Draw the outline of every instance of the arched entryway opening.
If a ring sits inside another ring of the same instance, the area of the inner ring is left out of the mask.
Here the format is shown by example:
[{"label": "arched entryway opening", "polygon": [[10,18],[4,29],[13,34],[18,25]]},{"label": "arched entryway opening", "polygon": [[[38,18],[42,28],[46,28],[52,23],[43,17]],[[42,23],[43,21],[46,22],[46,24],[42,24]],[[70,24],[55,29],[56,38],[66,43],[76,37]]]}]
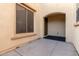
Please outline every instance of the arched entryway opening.
[{"label": "arched entryway opening", "polygon": [[44,38],[52,39],[56,40],[65,41],[65,32],[66,26],[65,28],[66,21],[65,23],[66,18],[66,14],[61,12],[57,12],[49,14],[44,17],[44,35],[45,37]]}]

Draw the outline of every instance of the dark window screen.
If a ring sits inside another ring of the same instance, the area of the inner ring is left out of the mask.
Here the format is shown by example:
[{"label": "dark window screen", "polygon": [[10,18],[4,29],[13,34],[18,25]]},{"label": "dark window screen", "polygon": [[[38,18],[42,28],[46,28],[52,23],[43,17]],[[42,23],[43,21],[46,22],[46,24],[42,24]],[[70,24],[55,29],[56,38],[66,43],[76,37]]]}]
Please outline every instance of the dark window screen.
[{"label": "dark window screen", "polygon": [[77,16],[77,20],[75,21],[79,21],[79,7],[76,12]]},{"label": "dark window screen", "polygon": [[25,8],[22,7],[18,4],[16,4],[16,33],[20,33],[33,32],[33,12],[30,11],[25,9]]},{"label": "dark window screen", "polygon": [[34,24],[33,19],[33,12],[32,12],[28,10],[28,21],[27,19],[28,25],[27,23],[28,32],[33,32],[33,22]]}]

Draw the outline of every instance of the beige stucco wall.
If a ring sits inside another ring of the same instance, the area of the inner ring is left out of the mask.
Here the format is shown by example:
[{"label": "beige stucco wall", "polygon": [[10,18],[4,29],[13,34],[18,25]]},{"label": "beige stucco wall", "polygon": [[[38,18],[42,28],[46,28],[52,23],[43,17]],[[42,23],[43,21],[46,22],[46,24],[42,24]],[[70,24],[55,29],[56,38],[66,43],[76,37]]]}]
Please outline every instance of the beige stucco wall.
[{"label": "beige stucco wall", "polygon": [[58,12],[66,13],[66,19],[65,23],[66,21],[65,25],[66,29],[65,28],[65,32],[66,36],[65,34],[66,38],[66,42],[72,42],[79,53],[79,46],[78,48],[79,44],[79,33],[78,35],[79,31],[79,27],[76,27],[75,29],[74,24],[76,24],[76,4],[74,3],[54,3],[50,4],[48,3],[46,4],[42,3],[44,4],[41,3],[36,5],[34,4],[28,4],[31,6],[38,9],[37,13],[36,11],[34,18],[35,16],[35,32],[39,34],[40,37],[43,37],[44,35],[44,19],[43,18],[47,15],[51,13]]},{"label": "beige stucco wall", "polygon": [[59,4],[58,3],[56,4],[57,3],[51,4],[47,3],[49,4],[39,4],[41,9],[37,12],[35,16],[36,16],[35,19],[36,17],[37,26],[36,24],[37,32],[38,34],[39,32],[40,37],[43,37],[44,33],[44,21],[43,17],[44,17],[49,14],[51,13],[58,12],[66,13],[66,19],[65,23],[66,21],[65,25],[66,27],[65,31],[66,33],[65,32],[66,36],[66,42],[72,42],[77,50],[79,54],[79,27],[77,27],[73,26],[76,24],[76,10],[77,8],[75,7],[78,7],[79,5],[78,3],[77,6],[76,5],[75,3],[67,3],[63,4],[65,3],[61,4],[63,3]]},{"label": "beige stucco wall", "polygon": [[0,37],[0,50],[4,49],[5,48],[6,48],[11,45],[10,42],[11,44],[11,40],[10,40],[12,36],[13,38],[14,32],[14,25],[13,25],[15,17],[15,4],[0,4],[0,16],[1,14],[0,19],[0,34],[1,32]]},{"label": "beige stucco wall", "polygon": [[60,19],[56,18],[54,18],[51,16],[52,17],[48,17],[48,35],[57,36],[65,37],[65,19],[61,19],[60,17]]},{"label": "beige stucco wall", "polygon": [[[66,13],[66,22],[65,20],[66,24],[65,23],[66,27],[66,32],[65,30],[66,34],[66,41],[69,42],[73,42],[73,43],[75,46],[78,52],[79,52],[79,46],[78,48],[79,42],[78,38],[79,40],[79,33],[78,35],[79,31],[79,27],[75,28],[74,25],[76,18],[76,4],[72,3],[62,4],[57,4],[53,3],[55,4],[28,4],[37,10],[38,11],[34,13],[34,32],[38,34],[40,37],[43,37],[44,33],[44,21],[43,17],[45,17],[47,15],[51,13],[58,12]],[[2,50],[13,46],[19,43],[19,42],[23,42],[21,43],[28,41],[26,42],[30,41],[27,39],[33,39],[33,37],[27,38],[22,40],[18,40],[12,41],[11,38],[12,37],[15,35],[15,22],[16,18],[15,20],[16,16],[15,11],[16,11],[15,6],[15,4],[11,4],[13,3],[9,4],[0,4],[0,16],[1,14],[0,19],[0,34],[1,32],[0,37],[0,51],[2,51]]]},{"label": "beige stucco wall", "polygon": [[74,36],[75,36],[74,43],[76,50],[77,48],[78,54],[79,52],[79,27],[76,27],[75,30]]},{"label": "beige stucco wall", "polygon": [[[79,52],[79,26],[77,27],[74,26],[74,43],[76,50],[77,48],[78,54]],[[76,6],[76,11],[78,7],[79,9],[79,3],[77,3]],[[79,22],[77,22],[75,21],[74,25],[75,25],[79,24]]]},{"label": "beige stucco wall", "polygon": [[[75,47],[79,54],[79,27],[76,27],[73,25],[77,24],[76,21],[76,9],[79,8],[79,4],[71,3],[65,3],[61,4],[63,3],[60,4],[56,3],[58,4],[55,3],[51,4],[47,3],[49,4],[39,4],[40,6],[39,5],[40,9],[37,13],[36,11],[35,17],[36,21],[37,22],[35,26],[37,33],[39,33],[40,37],[43,37],[44,33],[44,21],[43,17],[45,17],[47,15],[51,13],[58,12],[66,13],[66,22],[65,20],[66,24],[65,22],[66,29],[65,30],[66,34],[65,32],[66,36],[66,41],[69,42],[73,43]],[[34,4],[33,5],[34,7]],[[37,6],[37,8],[38,8],[38,7]],[[79,22],[78,23],[79,25]]]},{"label": "beige stucco wall", "polygon": [[[41,37],[43,37],[44,33],[44,21],[43,17],[44,17],[49,14],[51,13],[58,12],[66,13],[66,24],[65,22],[66,30],[66,41],[68,42],[72,42],[73,40],[73,36],[74,38],[73,34],[74,28],[73,24],[75,20],[76,16],[74,15],[76,15],[75,10],[76,12],[75,8],[76,8],[75,4],[71,3],[67,4],[40,4],[41,6],[40,17],[39,15],[40,19],[39,18],[40,22],[39,20],[40,24],[40,29],[39,27]],[[72,10],[72,11],[71,12],[71,10]]]},{"label": "beige stucco wall", "polygon": [[38,38],[37,36],[30,37],[26,38],[28,37],[24,38],[15,40],[10,40],[15,36],[16,30],[16,7],[15,3],[3,3],[1,4],[0,5],[0,34],[1,32],[0,37],[0,53],[3,52],[3,51],[9,49],[7,48],[11,48],[19,45],[23,43],[28,42],[30,41]]}]

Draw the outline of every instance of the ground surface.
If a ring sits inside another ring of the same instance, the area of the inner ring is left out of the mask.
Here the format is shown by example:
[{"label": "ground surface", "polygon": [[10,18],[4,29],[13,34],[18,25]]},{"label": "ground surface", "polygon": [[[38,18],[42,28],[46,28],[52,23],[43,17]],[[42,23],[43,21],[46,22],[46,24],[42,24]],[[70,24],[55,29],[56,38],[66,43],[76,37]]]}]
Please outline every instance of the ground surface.
[{"label": "ground surface", "polygon": [[34,41],[27,44],[23,44],[20,48],[17,48],[17,49],[4,54],[1,56],[77,56],[77,53],[73,45],[71,44],[59,41],[52,40],[44,39],[41,39]]}]

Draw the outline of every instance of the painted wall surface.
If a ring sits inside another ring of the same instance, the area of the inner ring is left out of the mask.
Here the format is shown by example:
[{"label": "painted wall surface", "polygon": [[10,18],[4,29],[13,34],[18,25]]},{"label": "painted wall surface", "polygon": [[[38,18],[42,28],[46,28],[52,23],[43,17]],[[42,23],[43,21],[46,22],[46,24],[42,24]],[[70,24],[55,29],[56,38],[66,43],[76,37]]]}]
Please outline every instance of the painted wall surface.
[{"label": "painted wall surface", "polygon": [[65,34],[66,38],[67,43],[68,42],[72,42],[79,53],[79,27],[75,28],[74,25],[76,22],[76,10],[79,5],[78,3],[77,5],[73,3],[60,3],[62,4],[56,3],[51,4],[47,3],[47,4],[42,3],[44,4],[40,3],[42,4],[37,4],[37,8],[35,4],[30,4],[31,6],[39,10],[36,12],[34,18],[35,16],[35,24],[34,22],[35,26],[35,32],[39,34],[40,37],[43,37],[44,35],[44,19],[43,18],[49,14],[51,13],[58,12],[66,13],[66,19],[65,23],[66,21],[65,25],[66,29],[65,30],[66,34],[65,32],[66,36]]},{"label": "painted wall surface", "polygon": [[1,50],[10,46],[12,42],[11,43],[11,39],[10,41],[11,37],[13,37],[14,33],[14,28],[15,14],[15,4],[9,4],[5,3],[7,4],[0,4],[0,16],[1,14],[0,19],[0,34],[1,32],[0,37],[0,50]]},{"label": "painted wall surface", "polygon": [[2,51],[12,47],[19,45],[25,42],[28,42],[37,38],[35,37],[37,36],[26,38],[15,40],[11,40],[16,34],[16,4],[14,3],[4,3],[0,4],[0,16],[1,14],[0,19],[0,34],[1,32],[0,37],[0,54],[1,52]]},{"label": "painted wall surface", "polygon": [[[79,54],[79,26],[77,27],[73,26],[75,27],[74,30],[74,41],[73,39],[75,47],[77,50]],[[79,9],[79,3],[77,3],[76,6],[76,11],[78,7]],[[79,22],[77,22],[75,21],[74,25],[79,24]],[[77,16],[77,15],[76,14],[76,16]]]},{"label": "painted wall surface", "polygon": [[74,42],[75,47],[77,50],[79,54],[79,27],[76,27],[75,30],[74,37],[75,35]]},{"label": "painted wall surface", "polygon": [[[76,16],[75,10],[76,12],[75,8],[76,8],[75,4],[71,3],[67,4],[39,4],[41,5],[40,18],[41,18],[40,21],[40,29],[39,27],[40,30],[40,34],[42,38],[44,34],[44,21],[43,17],[44,17],[49,14],[52,13],[57,12],[61,12],[66,14],[66,24],[65,22],[66,30],[66,41],[68,42],[72,42],[73,40],[73,36],[74,38],[73,34],[74,26],[73,25],[76,17],[75,14]],[[71,10],[72,10],[72,11],[71,12]]]},{"label": "painted wall surface", "polygon": [[[36,33],[41,37],[43,37],[44,33],[44,19],[43,18],[47,15],[51,13],[58,12],[66,13],[66,25],[65,23],[66,29],[66,41],[69,42],[73,42],[73,43],[75,46],[78,52],[79,52],[79,33],[78,35],[79,31],[79,27],[75,28],[74,25],[76,18],[76,4],[73,3],[61,4],[56,3],[58,4],[54,3],[55,4],[47,4],[49,3],[45,4],[28,4],[37,10],[38,11],[34,13],[34,32]],[[16,12],[15,14],[16,11],[15,4],[11,4],[13,3],[9,4],[0,4],[0,16],[1,14],[0,19],[0,34],[1,32],[0,37],[0,51],[4,49],[8,48],[17,44],[20,42],[21,42],[23,41],[22,40],[18,40],[12,41],[11,38],[14,37],[15,33],[15,27],[16,23],[15,25],[16,19]],[[29,40],[27,39],[33,39],[31,38],[33,37],[24,39],[23,42],[27,41]]]},{"label": "painted wall surface", "polygon": [[65,20],[64,19],[60,19],[56,18],[57,19],[54,18],[53,20],[53,17],[48,17],[48,35],[57,36],[65,37]]},{"label": "painted wall surface", "polygon": [[[35,18],[36,23],[35,28],[37,33],[39,33],[40,37],[43,37],[44,33],[44,21],[43,17],[44,17],[51,13],[58,12],[66,13],[66,19],[65,23],[66,22],[65,24],[66,28],[65,30],[66,34],[65,32],[66,36],[66,41],[69,42],[73,43],[79,54],[79,27],[75,27],[74,25],[76,24],[76,11],[78,7],[79,9],[79,4],[69,3],[65,3],[61,4],[63,3],[59,4],[58,3],[56,4],[57,3],[52,4],[46,3],[48,4],[41,4],[43,3],[39,4],[40,6],[39,7],[40,9],[37,13],[36,11]],[[33,5],[34,7],[34,4]],[[37,8],[38,8],[38,7],[37,6]],[[79,25],[79,22],[78,23]]]}]

